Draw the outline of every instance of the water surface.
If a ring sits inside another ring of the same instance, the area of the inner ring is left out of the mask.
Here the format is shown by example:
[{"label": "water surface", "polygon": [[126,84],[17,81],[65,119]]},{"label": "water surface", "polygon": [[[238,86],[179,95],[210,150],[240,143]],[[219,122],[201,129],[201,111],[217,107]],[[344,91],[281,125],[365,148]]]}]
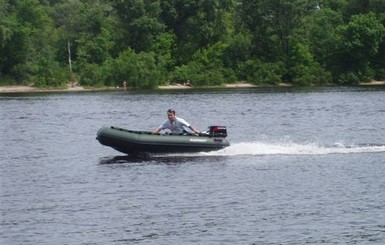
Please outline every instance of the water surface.
[{"label": "water surface", "polygon": [[[385,91],[383,87],[371,88],[271,89],[231,90],[191,90],[187,91],[54,93],[0,95],[1,111],[1,244],[252,244],[385,244]],[[99,127],[112,125],[135,130],[151,130],[165,120],[167,108],[174,108],[178,115],[205,131],[208,125],[227,125],[231,146],[223,150],[209,153],[157,155],[143,157],[126,156],[100,144],[95,139]]]}]

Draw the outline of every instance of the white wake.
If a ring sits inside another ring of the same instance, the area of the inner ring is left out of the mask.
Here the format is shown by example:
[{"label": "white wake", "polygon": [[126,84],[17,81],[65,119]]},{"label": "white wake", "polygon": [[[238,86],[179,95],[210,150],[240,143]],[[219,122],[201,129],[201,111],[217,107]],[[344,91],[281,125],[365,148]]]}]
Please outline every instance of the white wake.
[{"label": "white wake", "polygon": [[284,143],[274,143],[252,142],[247,142],[243,143],[237,143],[230,146],[221,150],[213,152],[203,153],[201,154],[208,155],[235,156],[238,155],[312,155],[335,154],[364,153],[376,153],[385,152],[385,145],[375,144],[352,144],[348,145],[341,143],[335,143],[335,144],[326,146],[318,143],[304,143],[304,144],[288,142]]}]

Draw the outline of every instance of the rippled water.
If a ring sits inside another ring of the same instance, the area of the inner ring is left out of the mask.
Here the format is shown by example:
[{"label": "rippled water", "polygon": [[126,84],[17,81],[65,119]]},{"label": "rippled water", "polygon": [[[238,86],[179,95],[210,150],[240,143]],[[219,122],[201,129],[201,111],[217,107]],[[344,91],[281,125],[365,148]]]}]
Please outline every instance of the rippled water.
[{"label": "rippled water", "polygon": [[[210,90],[136,92],[53,93],[0,95],[1,111],[1,244],[278,244],[385,244],[385,88],[330,88],[299,90],[295,89]],[[231,146],[221,151],[208,153],[157,155],[142,157],[130,157],[101,145],[94,138],[99,127],[112,125],[130,129],[150,130],[158,126],[165,117],[165,111],[172,106],[178,114],[204,131],[208,125],[227,125]]]}]

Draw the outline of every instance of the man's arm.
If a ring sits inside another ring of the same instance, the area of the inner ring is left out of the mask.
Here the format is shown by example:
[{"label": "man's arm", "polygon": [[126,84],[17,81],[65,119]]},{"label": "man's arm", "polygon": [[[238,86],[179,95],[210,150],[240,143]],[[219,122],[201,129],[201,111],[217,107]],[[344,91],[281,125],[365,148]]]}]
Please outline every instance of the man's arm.
[{"label": "man's arm", "polygon": [[190,125],[189,128],[194,132],[199,134],[201,132],[199,130],[192,125]]}]

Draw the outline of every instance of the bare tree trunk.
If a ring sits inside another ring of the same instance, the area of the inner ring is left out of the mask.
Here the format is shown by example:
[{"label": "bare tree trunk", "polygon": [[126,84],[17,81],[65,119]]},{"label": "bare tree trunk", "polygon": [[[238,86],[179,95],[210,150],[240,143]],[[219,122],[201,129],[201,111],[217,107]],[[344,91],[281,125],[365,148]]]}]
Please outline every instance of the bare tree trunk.
[{"label": "bare tree trunk", "polygon": [[69,40],[68,39],[67,45],[68,53],[68,57],[69,67],[71,75],[72,75],[72,67],[71,52],[71,44]]}]

